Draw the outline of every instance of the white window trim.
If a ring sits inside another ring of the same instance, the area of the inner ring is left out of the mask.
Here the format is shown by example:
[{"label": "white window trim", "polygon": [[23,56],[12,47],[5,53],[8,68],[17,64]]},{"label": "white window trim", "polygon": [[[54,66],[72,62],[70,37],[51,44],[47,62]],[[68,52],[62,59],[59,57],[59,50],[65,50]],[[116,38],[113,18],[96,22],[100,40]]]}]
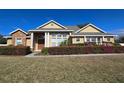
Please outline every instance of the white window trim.
[{"label": "white window trim", "polygon": [[17,43],[16,42],[18,38],[21,38],[22,42],[23,45],[23,37],[15,37],[15,46],[17,46]]},{"label": "white window trim", "polygon": [[[56,33],[54,38],[53,36],[52,39],[56,39],[57,41],[57,39],[66,40],[68,39],[68,33],[65,38],[64,36],[63,38],[63,34],[61,33]],[[58,46],[58,42],[59,43],[61,42],[54,41],[55,45]],[[57,34],[61,34],[61,37],[57,37]],[[53,34],[52,32],[51,36]],[[51,42],[52,44],[52,41]],[[51,44],[51,46],[52,46],[52,45]]]},{"label": "white window trim", "polygon": [[[80,42],[80,40],[79,36],[77,39],[76,37],[76,42]],[[77,40],[78,38],[79,40]]]},{"label": "white window trim", "polygon": [[[111,37],[106,37],[108,42],[112,41],[111,40]],[[109,39],[109,40],[108,41],[108,39]]]}]

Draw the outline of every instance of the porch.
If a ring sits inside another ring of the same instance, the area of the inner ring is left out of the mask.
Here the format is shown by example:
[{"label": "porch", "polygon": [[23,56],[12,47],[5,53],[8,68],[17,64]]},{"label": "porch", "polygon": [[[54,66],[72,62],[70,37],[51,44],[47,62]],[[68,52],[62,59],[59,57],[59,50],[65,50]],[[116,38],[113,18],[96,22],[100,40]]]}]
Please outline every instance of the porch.
[{"label": "porch", "polygon": [[49,32],[32,32],[31,35],[31,49],[34,51],[40,51],[45,47],[49,47]]},{"label": "porch", "polygon": [[114,43],[114,39],[113,36],[94,36],[96,35],[92,36],[85,35],[83,36],[74,36],[70,37],[72,38],[72,44],[76,44],[87,43],[93,43],[98,45],[102,45],[106,43]]},{"label": "porch", "polygon": [[59,46],[61,43],[62,42],[68,39],[71,33],[72,32],[65,31],[65,32],[51,31],[49,32],[44,31],[40,32],[32,32],[31,35],[31,49],[34,51],[40,51],[45,47],[52,47]]}]

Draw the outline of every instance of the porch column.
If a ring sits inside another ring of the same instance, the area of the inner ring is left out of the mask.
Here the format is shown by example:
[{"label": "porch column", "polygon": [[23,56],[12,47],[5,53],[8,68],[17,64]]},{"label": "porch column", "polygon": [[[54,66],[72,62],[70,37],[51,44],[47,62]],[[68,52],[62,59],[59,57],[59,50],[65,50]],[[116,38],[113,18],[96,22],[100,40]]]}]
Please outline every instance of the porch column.
[{"label": "porch column", "polygon": [[31,36],[31,48],[33,51],[33,47],[34,39],[34,33],[32,31]]},{"label": "porch column", "polygon": [[86,42],[86,36],[84,36],[84,42]]},{"label": "porch column", "polygon": [[47,41],[48,39],[47,46],[48,48],[49,46],[49,31],[47,37],[48,38]]},{"label": "porch column", "polygon": [[100,40],[101,46],[103,41],[101,37]]},{"label": "porch column", "polygon": [[102,44],[104,41],[104,37],[103,35]]},{"label": "porch column", "polygon": [[98,46],[98,37],[96,37],[96,43]]},{"label": "porch column", "polygon": [[45,47],[47,47],[47,32],[45,32]]},{"label": "porch column", "polygon": [[92,42],[92,38],[90,38],[90,42]]}]

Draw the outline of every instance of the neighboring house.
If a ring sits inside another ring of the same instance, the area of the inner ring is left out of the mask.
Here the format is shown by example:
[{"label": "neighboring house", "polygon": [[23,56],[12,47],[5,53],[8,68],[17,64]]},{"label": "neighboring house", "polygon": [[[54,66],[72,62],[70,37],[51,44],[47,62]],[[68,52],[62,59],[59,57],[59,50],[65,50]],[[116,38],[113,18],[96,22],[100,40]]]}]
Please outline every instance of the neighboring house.
[{"label": "neighboring house", "polygon": [[25,46],[30,46],[31,49],[35,51],[41,50],[44,47],[48,47],[59,46],[61,43],[62,42],[71,38],[72,44],[79,44],[89,42],[93,42],[97,44],[103,44],[104,42],[113,43],[115,42],[114,35],[110,34],[105,32],[101,29],[92,24],[85,24],[85,25],[81,27],[75,26],[64,26],[52,20],[40,26],[35,29],[31,30],[28,31],[28,33],[24,31],[21,29],[17,29],[9,34],[11,35],[9,36],[7,36],[7,45],[16,45],[14,46],[21,44]]}]

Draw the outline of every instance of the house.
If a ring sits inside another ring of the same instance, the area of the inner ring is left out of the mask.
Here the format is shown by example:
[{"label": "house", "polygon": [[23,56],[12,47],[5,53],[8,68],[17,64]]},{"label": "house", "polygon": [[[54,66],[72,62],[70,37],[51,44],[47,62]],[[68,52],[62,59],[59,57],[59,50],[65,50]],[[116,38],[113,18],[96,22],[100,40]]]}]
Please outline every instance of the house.
[{"label": "house", "polygon": [[97,44],[101,44],[101,46],[104,42],[113,43],[115,42],[115,35],[110,34],[106,32],[101,29],[90,23],[84,25],[80,27],[78,26],[64,26],[57,22],[53,20],[50,20],[50,21],[40,26],[35,29],[32,29],[27,32],[21,29],[16,29],[16,30],[11,32],[9,37],[8,35],[7,38],[7,45],[13,45],[15,46],[21,44],[25,46],[30,46],[31,49],[35,51],[41,50],[44,47],[48,47],[59,46],[61,43],[62,42],[71,38],[72,44],[82,44],[88,42],[92,42]]}]

